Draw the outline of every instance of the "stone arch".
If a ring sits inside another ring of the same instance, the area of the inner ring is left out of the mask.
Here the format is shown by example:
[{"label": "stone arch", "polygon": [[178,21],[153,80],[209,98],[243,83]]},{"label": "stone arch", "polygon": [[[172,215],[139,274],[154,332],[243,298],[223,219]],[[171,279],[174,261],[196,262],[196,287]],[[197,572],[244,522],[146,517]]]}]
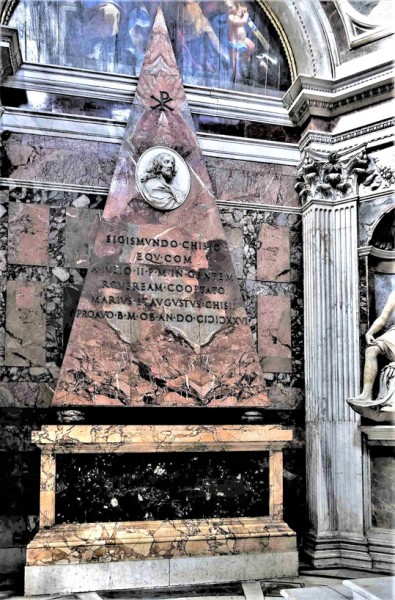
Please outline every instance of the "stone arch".
[{"label": "stone arch", "polygon": [[338,54],[334,35],[328,20],[319,3],[314,0],[290,0],[286,4],[281,0],[269,0],[267,3],[281,26],[293,52],[297,74],[302,74],[324,78],[334,77],[335,67],[338,62]]},{"label": "stone arch", "polygon": [[395,250],[395,206],[391,206],[379,216],[373,225],[369,238],[369,245],[385,250],[389,250],[391,251]]}]

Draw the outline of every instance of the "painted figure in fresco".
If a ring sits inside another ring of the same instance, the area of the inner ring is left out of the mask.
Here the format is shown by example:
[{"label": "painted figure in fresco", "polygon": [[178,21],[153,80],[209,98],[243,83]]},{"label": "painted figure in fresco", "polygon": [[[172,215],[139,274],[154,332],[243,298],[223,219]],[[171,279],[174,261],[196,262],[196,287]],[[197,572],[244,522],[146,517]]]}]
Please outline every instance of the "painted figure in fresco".
[{"label": "painted figure in fresco", "polygon": [[[372,324],[365,336],[368,345],[365,354],[365,362],[363,380],[363,389],[360,395],[350,400],[350,402],[364,402],[366,406],[371,406],[375,403],[381,403],[386,405],[380,410],[394,410],[395,405],[395,324],[393,324],[385,333],[375,339],[374,335],[382,330],[389,320],[395,309],[395,290],[389,296],[383,310],[379,316]],[[386,356],[390,363],[383,371],[390,367],[390,371],[386,376],[386,397],[383,398],[381,389],[378,401],[372,401],[372,391],[378,372],[378,357],[381,355]]]},{"label": "painted figure in fresco", "polygon": [[181,205],[185,199],[185,194],[180,190],[171,185],[171,183],[177,172],[174,158],[170,153],[162,152],[154,157],[150,168],[148,168],[145,175],[141,178],[142,188],[147,199],[154,207],[163,210],[171,210]]},{"label": "painted figure in fresco", "polygon": [[132,44],[126,48],[133,58],[133,65],[137,74],[139,72],[144,59],[145,49],[149,35],[149,31],[152,23],[152,18],[146,6],[140,1],[135,8],[130,13],[128,21],[128,34]]},{"label": "painted figure in fresco", "polygon": [[89,0],[84,0],[83,7],[86,11],[85,19],[84,36],[88,42],[90,47],[89,53],[87,57],[94,60],[101,60],[103,57],[103,50],[106,40],[115,36],[118,34],[121,15],[121,10],[119,4],[112,0],[107,1]]},{"label": "painted figure in fresco", "polygon": [[192,72],[197,69],[204,71],[213,71],[214,67],[210,58],[210,48],[207,48],[207,40],[211,47],[220,58],[227,63],[229,62],[228,56],[222,48],[220,41],[213,28],[209,20],[204,14],[199,2],[192,0],[186,0],[182,5],[182,30],[183,58],[188,70]]},{"label": "painted figure in fresco", "polygon": [[232,70],[232,76],[234,81],[239,78],[240,62],[245,66],[249,63],[255,49],[255,45],[253,41],[247,37],[246,26],[250,20],[247,8],[237,1],[233,0],[228,0],[226,3],[228,7],[228,24],[229,28],[228,37]]}]

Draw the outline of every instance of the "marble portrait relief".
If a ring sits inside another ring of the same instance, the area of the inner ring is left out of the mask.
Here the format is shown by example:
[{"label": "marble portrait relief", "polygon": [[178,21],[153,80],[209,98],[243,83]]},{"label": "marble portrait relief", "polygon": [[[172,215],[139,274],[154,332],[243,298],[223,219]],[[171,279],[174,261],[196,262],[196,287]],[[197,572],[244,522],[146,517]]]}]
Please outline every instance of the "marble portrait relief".
[{"label": "marble portrait relief", "polygon": [[149,149],[142,154],[138,162],[136,172],[136,180],[138,188],[140,192],[148,204],[159,210],[166,211],[174,210],[183,204],[189,194],[190,186],[190,175],[188,167],[182,157],[174,150],[164,147],[157,146]]}]

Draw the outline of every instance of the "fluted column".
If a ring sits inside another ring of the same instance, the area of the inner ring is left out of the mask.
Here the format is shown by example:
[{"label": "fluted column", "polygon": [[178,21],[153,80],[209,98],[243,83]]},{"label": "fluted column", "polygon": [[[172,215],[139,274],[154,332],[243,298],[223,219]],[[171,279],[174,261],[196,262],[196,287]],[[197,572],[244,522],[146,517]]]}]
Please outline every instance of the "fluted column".
[{"label": "fluted column", "polygon": [[364,533],[361,435],[358,429],[359,417],[347,404],[346,399],[359,393],[360,368],[359,363],[359,306],[357,236],[357,198],[310,199],[303,208],[305,350],[306,408],[307,499],[310,529],[305,539],[305,550],[316,566],[341,565],[367,569],[370,565]]}]

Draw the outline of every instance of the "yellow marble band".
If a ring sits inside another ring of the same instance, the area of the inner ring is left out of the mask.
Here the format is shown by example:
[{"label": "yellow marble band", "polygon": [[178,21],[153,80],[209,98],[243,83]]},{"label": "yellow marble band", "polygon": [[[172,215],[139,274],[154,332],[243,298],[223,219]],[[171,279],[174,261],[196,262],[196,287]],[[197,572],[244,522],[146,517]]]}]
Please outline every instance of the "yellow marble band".
[{"label": "yellow marble band", "polygon": [[40,531],[27,548],[27,565],[42,565],[65,564],[85,562],[110,562],[124,560],[156,559],[186,556],[205,556],[250,553],[283,552],[296,549],[296,534],[283,522],[275,523],[269,517],[256,518],[192,520],[156,521],[114,523],[69,524],[57,525],[50,529]]},{"label": "yellow marble band", "polygon": [[78,452],[126,452],[211,451],[250,451],[274,449],[280,449],[288,442],[292,440],[292,430],[276,425],[121,425],[44,425],[41,430],[32,432],[32,442],[46,452],[53,451],[57,453]]}]

